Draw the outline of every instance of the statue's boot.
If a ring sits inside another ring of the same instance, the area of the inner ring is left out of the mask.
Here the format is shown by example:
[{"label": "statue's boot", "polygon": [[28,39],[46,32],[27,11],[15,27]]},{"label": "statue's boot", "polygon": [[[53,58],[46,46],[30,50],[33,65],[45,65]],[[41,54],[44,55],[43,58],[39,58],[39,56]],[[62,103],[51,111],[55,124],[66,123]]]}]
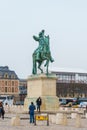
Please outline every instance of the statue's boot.
[{"label": "statue's boot", "polygon": [[54,60],[51,56],[50,61],[53,62],[54,62]]}]

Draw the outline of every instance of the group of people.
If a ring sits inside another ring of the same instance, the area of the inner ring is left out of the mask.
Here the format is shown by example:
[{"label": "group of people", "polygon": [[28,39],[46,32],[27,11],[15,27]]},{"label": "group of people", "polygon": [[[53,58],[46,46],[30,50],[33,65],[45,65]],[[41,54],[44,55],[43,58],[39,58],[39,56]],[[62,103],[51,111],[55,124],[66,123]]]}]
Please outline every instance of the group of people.
[{"label": "group of people", "polygon": [[40,108],[42,103],[42,100],[40,96],[38,99],[37,97],[36,103],[36,107],[32,101],[31,104],[29,106],[29,111],[30,119],[30,123],[34,123],[34,112],[37,106],[37,112],[41,113],[40,112]]}]

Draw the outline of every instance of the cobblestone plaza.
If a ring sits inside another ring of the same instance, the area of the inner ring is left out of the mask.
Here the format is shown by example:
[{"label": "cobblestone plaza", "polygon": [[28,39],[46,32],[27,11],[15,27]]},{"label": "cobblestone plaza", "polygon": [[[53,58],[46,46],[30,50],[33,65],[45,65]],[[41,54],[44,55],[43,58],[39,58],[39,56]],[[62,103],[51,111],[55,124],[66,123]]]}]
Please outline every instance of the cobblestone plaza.
[{"label": "cobblestone plaza", "polygon": [[49,126],[48,127],[45,121],[38,121],[36,127],[34,124],[30,124],[29,121],[29,115],[27,114],[21,114],[20,116],[21,120],[20,121],[20,125],[18,126],[12,126],[11,123],[11,118],[15,116],[15,114],[5,114],[5,117],[3,121],[0,117],[0,130],[30,130],[28,129],[32,130],[30,129],[35,130],[61,130],[59,129],[64,130],[79,130],[77,129],[81,130],[79,129],[83,130],[87,130],[87,119],[85,118],[81,118],[81,127],[79,128],[78,129],[75,125],[75,119],[68,119],[68,124],[66,126],[62,125],[59,125],[49,122]]}]

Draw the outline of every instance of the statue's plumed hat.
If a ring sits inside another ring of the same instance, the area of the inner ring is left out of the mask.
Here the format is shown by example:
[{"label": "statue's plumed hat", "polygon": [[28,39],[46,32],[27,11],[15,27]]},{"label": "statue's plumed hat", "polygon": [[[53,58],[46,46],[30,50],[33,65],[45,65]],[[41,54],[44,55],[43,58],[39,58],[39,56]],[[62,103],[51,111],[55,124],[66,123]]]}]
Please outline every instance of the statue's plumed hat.
[{"label": "statue's plumed hat", "polygon": [[42,33],[44,33],[44,30],[42,30],[39,34],[41,37]]}]

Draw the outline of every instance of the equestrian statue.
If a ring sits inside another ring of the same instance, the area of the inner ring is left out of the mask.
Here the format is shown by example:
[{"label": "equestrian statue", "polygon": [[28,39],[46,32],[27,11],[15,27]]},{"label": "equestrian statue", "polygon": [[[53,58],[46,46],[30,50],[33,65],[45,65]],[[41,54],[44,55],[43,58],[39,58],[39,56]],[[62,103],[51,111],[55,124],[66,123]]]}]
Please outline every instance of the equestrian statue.
[{"label": "equestrian statue", "polygon": [[48,74],[49,61],[50,62],[54,62],[54,60],[51,55],[50,47],[49,43],[50,45],[49,40],[49,35],[47,36],[44,35],[45,31],[46,30],[42,30],[39,34],[38,38],[37,36],[33,36],[33,39],[39,43],[39,46],[38,47],[34,52],[32,56],[33,60],[33,65],[32,74],[35,74],[33,75],[37,74],[37,72],[38,68],[41,72],[42,74],[43,72],[43,68],[42,70],[41,66],[44,62],[45,61],[44,67],[46,67],[46,74]]}]

